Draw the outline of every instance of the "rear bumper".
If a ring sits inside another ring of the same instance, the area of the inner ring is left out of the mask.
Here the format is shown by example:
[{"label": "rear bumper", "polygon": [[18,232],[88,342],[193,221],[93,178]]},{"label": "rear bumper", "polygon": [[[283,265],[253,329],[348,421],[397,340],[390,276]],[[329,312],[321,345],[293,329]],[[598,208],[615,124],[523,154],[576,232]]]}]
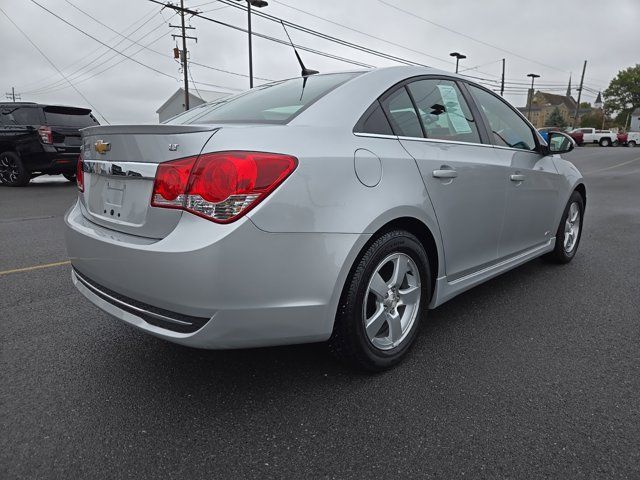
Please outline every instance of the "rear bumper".
[{"label": "rear bumper", "polygon": [[[330,336],[342,286],[356,254],[368,239],[369,235],[270,233],[259,230],[247,217],[229,225],[218,225],[185,213],[172,233],[158,241],[120,233],[93,224],[83,217],[77,203],[65,216],[67,249],[74,268],[81,276],[72,271],[73,282],[81,293],[100,308],[118,319],[156,336],[178,343],[199,348],[239,348],[323,341]],[[202,318],[202,324],[193,331],[183,331],[144,316],[150,311],[175,318]]]},{"label": "rear bumper", "polygon": [[26,167],[29,171],[40,171],[46,173],[75,173],[77,162],[79,155],[79,148],[68,148],[63,151],[58,151],[51,146],[51,151],[46,151],[21,155],[21,159]]}]

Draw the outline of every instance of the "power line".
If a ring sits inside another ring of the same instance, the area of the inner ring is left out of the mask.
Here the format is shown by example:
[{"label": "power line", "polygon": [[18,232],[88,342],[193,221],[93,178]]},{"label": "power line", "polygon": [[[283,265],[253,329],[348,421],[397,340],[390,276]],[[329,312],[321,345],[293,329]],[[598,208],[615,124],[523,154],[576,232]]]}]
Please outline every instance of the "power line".
[{"label": "power line", "polygon": [[453,62],[424,52],[401,44],[390,41],[384,38],[373,35],[368,33],[343,24],[323,17],[290,5],[280,0],[270,0],[273,2],[307,15],[341,27],[379,41],[404,49],[447,64],[452,65]]},{"label": "power line", "polygon": [[[351,59],[332,54],[301,45],[295,43],[295,47],[301,50],[354,65],[366,68],[373,68],[373,66],[369,64]],[[247,29],[240,27],[205,16],[195,11],[188,9],[184,9],[185,12],[197,17],[241,32],[248,33]],[[269,40],[273,42],[285,45],[289,47],[292,45],[289,42],[275,37],[253,31],[252,30],[252,35]],[[160,5],[166,6],[175,10],[179,10],[180,8],[173,5],[167,5],[157,0],[147,0]]]},{"label": "power line", "polygon": [[[146,18],[145,22],[134,28],[137,30],[141,28],[154,18],[158,13],[154,7],[152,9],[136,20],[125,27],[124,31],[127,31]],[[101,45],[98,46],[85,55],[79,58],[73,62],[61,68],[64,71],[76,65],[85,59],[92,56],[97,52],[105,48]],[[44,78],[24,84],[24,87],[29,87],[49,80],[51,76]],[[110,42],[116,39],[118,37],[112,37],[106,42]],[[86,65],[80,68],[86,68]],[[33,90],[41,88],[42,87],[38,87]]]},{"label": "power line", "polygon": [[[119,60],[97,73],[101,73],[112,67],[121,63],[128,59],[122,58],[117,54],[109,52],[108,56],[96,63],[92,61],[73,71],[69,76],[75,80],[96,70],[100,67],[110,62],[115,58],[119,58]],[[145,45],[141,44],[137,41],[135,41],[129,37],[124,37],[113,46],[119,45],[126,39],[133,42],[122,50],[124,52],[137,45],[139,45],[144,48],[138,50],[130,55],[133,56],[162,38],[167,34],[163,34]],[[57,81],[29,91],[26,93],[39,94],[58,89],[64,82]],[[160,24],[156,25],[153,29],[140,36],[139,40],[145,38],[165,25],[164,19]],[[93,74],[76,82],[81,83],[97,75]]]},{"label": "power line", "polygon": [[[255,11],[255,15],[262,17],[276,23],[284,24],[288,27],[310,34],[328,41],[352,48],[378,57],[409,65],[414,65],[428,67],[430,66],[425,64],[386,53],[344,40],[303,26],[260,11]],[[247,11],[246,7],[242,5],[234,3],[229,0],[219,0],[220,2],[241,10]]]},{"label": "power line", "polygon": [[79,28],[42,5],[34,0],[30,0],[30,1],[71,27],[99,43],[119,54],[138,64],[163,76],[176,80],[176,78],[162,71],[150,66],[145,64],[118,50],[114,48],[90,34]]},{"label": "power line", "polygon": [[85,96],[64,74],[53,62],[35,43],[11,18],[0,6],[0,10],[14,26],[32,45],[49,63],[74,89],[92,108],[95,112],[99,114],[107,124],[111,124],[106,118]]},{"label": "power line", "polygon": [[490,47],[517,57],[537,64],[555,70],[567,73],[566,71],[554,66],[548,65],[521,55],[514,52],[476,38],[443,25],[430,20],[414,13],[392,4],[384,0],[378,0],[378,2],[402,12],[406,14],[433,25],[481,44]]}]

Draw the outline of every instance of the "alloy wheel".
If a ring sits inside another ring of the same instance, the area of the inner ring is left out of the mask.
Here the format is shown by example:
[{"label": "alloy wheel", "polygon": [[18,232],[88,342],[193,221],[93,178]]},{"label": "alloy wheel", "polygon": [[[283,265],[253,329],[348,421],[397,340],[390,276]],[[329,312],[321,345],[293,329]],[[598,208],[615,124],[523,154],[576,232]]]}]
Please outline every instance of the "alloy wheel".
[{"label": "alloy wheel", "polygon": [[564,248],[566,253],[570,254],[574,249],[577,243],[579,237],[581,220],[580,212],[580,208],[577,202],[572,202],[570,206],[566,221],[565,220]]},{"label": "alloy wheel", "polygon": [[19,174],[19,168],[16,162],[11,156],[7,155],[2,155],[0,158],[0,180],[2,183],[11,184],[16,182],[18,178]]},{"label": "alloy wheel", "polygon": [[403,253],[395,253],[388,256],[378,265],[369,281],[363,304],[363,320],[367,337],[373,346],[381,350],[387,350],[397,347],[404,339],[411,330],[419,311],[421,292],[420,274],[415,262],[407,255]]}]

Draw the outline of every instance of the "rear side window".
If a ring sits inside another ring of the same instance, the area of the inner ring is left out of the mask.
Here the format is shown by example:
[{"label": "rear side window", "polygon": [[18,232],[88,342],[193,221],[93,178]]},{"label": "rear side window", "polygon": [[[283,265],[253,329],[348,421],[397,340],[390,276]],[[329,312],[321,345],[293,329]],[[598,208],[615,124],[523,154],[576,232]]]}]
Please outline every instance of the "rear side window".
[{"label": "rear side window", "polygon": [[396,135],[410,137],[423,137],[423,133],[411,99],[408,94],[406,89],[403,87],[396,90],[387,97],[381,103],[392,125],[393,130]]},{"label": "rear side window", "polygon": [[347,73],[320,75],[314,75],[304,78],[300,77],[257,87],[247,92],[220,100],[199,109],[191,115],[190,111],[175,117],[167,122],[171,124],[248,123],[287,123],[303,110],[340,85],[360,74],[356,72]]},{"label": "rear side window", "polygon": [[363,115],[354,128],[354,132],[359,133],[381,134],[386,135],[393,135],[393,132],[379,102],[377,101],[371,105]]},{"label": "rear side window", "polygon": [[535,150],[536,146],[533,131],[525,121],[508,105],[502,100],[496,96],[484,90],[473,85],[468,85],[469,89],[478,105],[482,110],[487,118],[492,132],[493,143],[498,146],[514,148],[526,150]]},{"label": "rear side window", "polygon": [[14,107],[6,106],[1,108],[0,109],[0,125],[38,125],[42,124],[42,120],[40,108],[34,107]]},{"label": "rear side window", "polygon": [[457,86],[453,81],[441,79],[425,79],[410,83],[408,87],[418,110],[427,138],[476,143],[480,143],[480,138],[477,126],[469,108]]},{"label": "rear side window", "polygon": [[47,125],[68,127],[76,127],[80,128],[99,124],[95,118],[91,115],[90,110],[79,108],[57,107],[45,107],[44,110],[45,118],[45,122]]}]

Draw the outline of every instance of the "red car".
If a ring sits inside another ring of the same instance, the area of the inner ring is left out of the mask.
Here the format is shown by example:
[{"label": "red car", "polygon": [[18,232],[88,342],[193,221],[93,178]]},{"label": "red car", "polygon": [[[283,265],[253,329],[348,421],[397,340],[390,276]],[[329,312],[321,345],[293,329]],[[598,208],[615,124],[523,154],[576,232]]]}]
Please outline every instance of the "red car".
[{"label": "red car", "polygon": [[[564,132],[571,136],[578,146],[583,145],[584,141],[584,134],[579,131],[575,130],[570,132]],[[545,127],[539,129],[539,133],[540,132],[544,134],[552,131],[562,131],[562,129],[558,127]],[[542,135],[546,139],[546,135]]]}]

